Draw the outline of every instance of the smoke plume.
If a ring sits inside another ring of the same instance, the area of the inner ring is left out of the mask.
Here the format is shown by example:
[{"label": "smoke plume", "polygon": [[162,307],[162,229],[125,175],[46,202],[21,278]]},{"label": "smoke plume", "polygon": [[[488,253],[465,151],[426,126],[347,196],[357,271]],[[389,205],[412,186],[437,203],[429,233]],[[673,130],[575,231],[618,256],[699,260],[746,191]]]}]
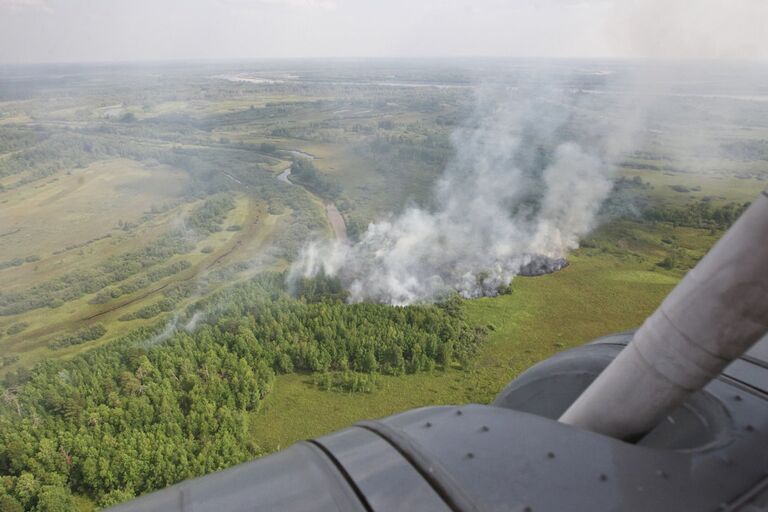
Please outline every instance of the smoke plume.
[{"label": "smoke plume", "polygon": [[612,188],[613,159],[617,149],[616,137],[606,135],[578,113],[589,110],[582,102],[593,101],[564,86],[543,91],[531,88],[479,90],[473,116],[451,138],[456,153],[435,188],[432,208],[410,207],[398,215],[371,224],[357,243],[317,242],[307,245],[292,268],[289,279],[323,273],[340,277],[350,291],[350,301],[370,300],[399,305],[435,300],[454,290],[467,298],[495,294],[536,257],[563,258],[595,224],[598,210]]}]

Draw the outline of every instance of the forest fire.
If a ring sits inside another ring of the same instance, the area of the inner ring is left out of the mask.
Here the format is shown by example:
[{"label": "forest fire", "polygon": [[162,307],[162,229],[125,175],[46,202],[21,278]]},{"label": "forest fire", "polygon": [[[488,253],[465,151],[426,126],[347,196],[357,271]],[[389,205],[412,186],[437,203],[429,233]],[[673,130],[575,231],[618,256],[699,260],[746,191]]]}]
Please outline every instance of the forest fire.
[{"label": "forest fire", "polygon": [[518,275],[528,277],[539,276],[556,272],[568,266],[568,261],[564,258],[555,258],[539,255],[534,255],[531,260],[520,268]]}]

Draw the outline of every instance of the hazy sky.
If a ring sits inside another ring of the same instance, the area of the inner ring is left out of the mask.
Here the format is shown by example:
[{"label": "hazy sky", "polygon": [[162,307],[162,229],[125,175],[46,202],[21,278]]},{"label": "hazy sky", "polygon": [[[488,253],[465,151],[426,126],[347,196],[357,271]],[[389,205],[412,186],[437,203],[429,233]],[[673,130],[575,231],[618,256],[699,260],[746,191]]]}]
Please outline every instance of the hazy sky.
[{"label": "hazy sky", "polygon": [[0,63],[237,58],[381,56],[464,56],[722,58],[768,59],[768,0],[0,0]]}]

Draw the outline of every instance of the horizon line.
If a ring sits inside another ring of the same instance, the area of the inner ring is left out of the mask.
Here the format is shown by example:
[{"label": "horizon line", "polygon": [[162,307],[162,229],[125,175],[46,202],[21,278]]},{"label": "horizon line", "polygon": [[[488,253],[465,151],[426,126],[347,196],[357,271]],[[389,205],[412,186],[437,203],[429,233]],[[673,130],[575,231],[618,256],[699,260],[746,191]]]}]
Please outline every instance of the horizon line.
[{"label": "horizon line", "polygon": [[90,66],[194,64],[237,63],[311,61],[418,61],[460,61],[464,60],[513,61],[588,61],[652,63],[680,63],[684,62],[707,63],[739,63],[768,64],[768,59],[739,57],[675,57],[601,56],[521,56],[463,55],[445,55],[397,56],[291,56],[271,57],[267,56],[253,57],[189,57],[145,59],[87,60],[49,61],[39,60],[23,62],[7,61],[0,61],[1,67],[48,66],[71,66],[75,65]]}]

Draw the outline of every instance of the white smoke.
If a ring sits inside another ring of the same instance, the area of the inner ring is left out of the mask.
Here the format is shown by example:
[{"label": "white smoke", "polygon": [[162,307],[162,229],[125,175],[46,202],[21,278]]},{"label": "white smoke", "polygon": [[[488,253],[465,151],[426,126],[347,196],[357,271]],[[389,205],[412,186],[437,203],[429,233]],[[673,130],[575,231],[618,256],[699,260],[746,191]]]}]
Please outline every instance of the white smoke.
[{"label": "white smoke", "polygon": [[521,102],[521,97],[528,94],[518,90],[484,91],[479,94],[476,111],[468,126],[455,132],[452,139],[456,154],[436,186],[433,209],[410,207],[400,215],[371,224],[358,243],[318,242],[308,244],[292,267],[289,279],[312,276],[322,272],[340,277],[350,290],[350,301],[370,300],[399,305],[435,300],[454,289],[466,297],[493,295],[536,256],[561,258],[578,246],[579,238],[594,228],[599,207],[611,191],[615,140],[600,140],[600,134],[588,134],[598,143],[588,151],[567,134],[578,94],[562,88],[558,92],[547,91]]},{"label": "white smoke", "polygon": [[163,330],[142,341],[140,345],[145,348],[149,348],[164,342],[170,338],[176,332],[179,319],[179,314],[174,314],[170,320],[164,326]]},{"label": "white smoke", "polygon": [[142,341],[140,345],[146,349],[165,342],[178,332],[180,327],[185,331],[189,333],[194,332],[197,328],[200,322],[205,319],[205,314],[199,311],[194,313],[190,319],[182,326],[180,326],[181,317],[179,313],[175,313],[166,323],[161,331]]},{"label": "white smoke", "polygon": [[205,315],[203,312],[197,311],[192,316],[188,322],[184,326],[184,330],[187,332],[193,332],[197,329],[198,325],[201,321],[205,319]]}]

